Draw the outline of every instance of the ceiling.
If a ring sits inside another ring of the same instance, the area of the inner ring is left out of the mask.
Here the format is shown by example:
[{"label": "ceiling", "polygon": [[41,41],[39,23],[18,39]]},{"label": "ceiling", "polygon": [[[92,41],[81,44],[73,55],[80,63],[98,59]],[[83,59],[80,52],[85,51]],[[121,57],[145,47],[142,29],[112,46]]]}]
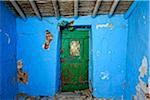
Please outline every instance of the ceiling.
[{"label": "ceiling", "polygon": [[[78,16],[83,16],[92,15],[94,12],[94,8],[95,10],[97,5],[98,6],[95,15],[109,14],[114,3],[114,0],[78,0],[77,5],[75,5],[75,0],[54,0],[56,1],[48,0],[37,0],[33,2],[35,4],[40,16],[42,17],[51,16],[61,16],[70,17],[75,16],[75,6],[77,6],[78,7],[76,11]],[[31,5],[31,3],[27,0],[22,1],[20,0],[16,1],[16,2],[19,7],[25,16],[37,16],[37,15],[34,9]],[[120,1],[119,1],[113,13],[117,14],[121,14],[126,12],[129,8],[133,2],[133,0],[127,0],[129,1],[122,0]],[[12,6],[12,2],[8,1],[4,1],[8,7],[15,15],[20,16],[20,15],[16,9],[15,8],[13,4]],[[96,4],[99,2],[101,3],[98,5]]]}]

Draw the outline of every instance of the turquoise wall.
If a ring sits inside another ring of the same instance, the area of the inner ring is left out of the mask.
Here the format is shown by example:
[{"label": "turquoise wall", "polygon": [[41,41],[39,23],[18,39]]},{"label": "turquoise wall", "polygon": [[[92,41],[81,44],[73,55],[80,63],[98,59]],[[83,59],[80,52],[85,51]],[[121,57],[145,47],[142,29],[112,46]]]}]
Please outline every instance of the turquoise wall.
[{"label": "turquoise wall", "polygon": [[16,60],[16,39],[17,41],[16,34],[16,18],[5,6],[2,2],[1,0],[0,2],[0,100],[9,100],[14,99],[17,92],[17,77]]},{"label": "turquoise wall", "polygon": [[[150,5],[149,1],[139,1],[136,6],[136,8],[133,12],[131,16],[129,17],[128,22],[128,35],[127,52],[127,64],[126,69],[127,67],[126,74],[126,79],[127,81],[126,86],[127,84],[126,91],[126,100],[131,100],[131,96],[136,95],[136,86],[139,82],[138,78],[139,74],[139,69],[141,65],[143,57],[145,56],[148,60],[149,62],[150,56],[149,52],[150,50],[149,48],[150,46],[149,38],[150,40],[149,22],[150,24],[149,17],[149,5]],[[147,72],[147,75],[142,78],[143,81],[147,84],[148,84],[148,79],[149,75]]]},{"label": "turquoise wall", "polygon": [[[97,97],[119,97],[123,94],[125,81],[126,61],[126,49],[127,39],[128,25],[127,20],[124,20],[123,15],[116,15],[109,19],[107,15],[103,15],[95,18],[91,18],[91,16],[81,17],[77,19],[71,18],[62,18],[58,20],[54,17],[49,17],[45,18],[41,21],[34,17],[29,17],[26,22],[18,18],[17,21],[17,36],[18,34],[17,43],[17,60],[22,59],[24,65],[23,69],[28,73],[29,77],[28,83],[27,85],[19,84],[19,91],[24,92],[31,95],[48,95],[52,96],[59,90],[60,82],[59,83],[60,78],[59,73],[60,73],[59,58],[59,37],[60,33],[57,24],[63,20],[72,21],[70,20],[75,20],[74,25],[91,25],[92,41],[92,45],[93,49],[91,49],[93,53],[92,52],[93,58],[90,60],[93,60],[93,71],[91,77],[93,88],[93,95]],[[50,49],[45,51],[42,47],[45,40],[45,30],[49,30],[53,35],[53,40],[50,45]]]}]

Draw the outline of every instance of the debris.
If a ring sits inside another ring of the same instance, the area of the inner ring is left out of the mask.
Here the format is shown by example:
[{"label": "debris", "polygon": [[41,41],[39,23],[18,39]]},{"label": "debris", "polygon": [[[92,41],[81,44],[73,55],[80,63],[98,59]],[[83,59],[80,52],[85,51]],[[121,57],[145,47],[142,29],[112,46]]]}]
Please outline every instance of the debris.
[{"label": "debris", "polygon": [[84,89],[86,90],[74,91],[75,94],[80,94],[81,95],[80,99],[81,98],[88,100],[92,100],[92,95],[90,89]]},{"label": "debris", "polygon": [[16,100],[51,100],[49,96],[31,96],[24,93],[20,93],[16,95]]}]

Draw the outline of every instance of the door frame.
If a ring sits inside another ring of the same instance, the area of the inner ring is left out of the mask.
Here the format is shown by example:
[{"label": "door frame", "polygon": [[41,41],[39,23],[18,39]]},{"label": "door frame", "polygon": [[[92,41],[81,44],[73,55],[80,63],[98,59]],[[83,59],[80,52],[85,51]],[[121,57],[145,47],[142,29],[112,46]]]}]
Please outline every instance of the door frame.
[{"label": "door frame", "polygon": [[[93,92],[93,86],[92,82],[93,78],[93,73],[92,75],[93,71],[93,52],[92,54],[93,50],[93,46],[92,43],[93,45],[92,40],[92,30],[90,29],[92,29],[91,25],[75,25],[72,27],[75,27],[77,29],[84,30],[88,30],[89,31],[88,35],[89,33],[89,51],[88,49],[89,53],[89,57],[88,55],[89,60],[88,65],[88,82],[90,91]],[[58,87],[60,87],[56,90],[57,92],[61,91],[61,66],[60,55],[62,54],[60,54],[61,50],[60,52],[61,48],[61,36],[63,28],[61,27],[59,27],[59,32],[58,39],[57,44],[58,42],[58,49],[59,47],[58,52],[57,54],[60,56],[56,56],[59,57],[58,60],[59,63],[57,68],[59,69],[56,71],[59,71],[55,73],[58,74],[59,74],[59,82]],[[57,82],[56,83],[57,85]]]}]

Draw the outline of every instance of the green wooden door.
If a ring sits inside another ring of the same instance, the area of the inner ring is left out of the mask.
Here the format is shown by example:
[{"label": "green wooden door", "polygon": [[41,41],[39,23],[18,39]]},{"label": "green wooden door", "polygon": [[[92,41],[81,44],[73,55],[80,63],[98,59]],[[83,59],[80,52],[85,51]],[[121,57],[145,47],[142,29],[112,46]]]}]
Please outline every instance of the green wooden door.
[{"label": "green wooden door", "polygon": [[61,71],[62,87],[61,91],[72,91],[86,89],[88,88],[88,57],[89,41],[89,37],[88,35],[89,31],[87,30],[76,30],[72,31],[64,30],[62,31],[61,48]]}]

